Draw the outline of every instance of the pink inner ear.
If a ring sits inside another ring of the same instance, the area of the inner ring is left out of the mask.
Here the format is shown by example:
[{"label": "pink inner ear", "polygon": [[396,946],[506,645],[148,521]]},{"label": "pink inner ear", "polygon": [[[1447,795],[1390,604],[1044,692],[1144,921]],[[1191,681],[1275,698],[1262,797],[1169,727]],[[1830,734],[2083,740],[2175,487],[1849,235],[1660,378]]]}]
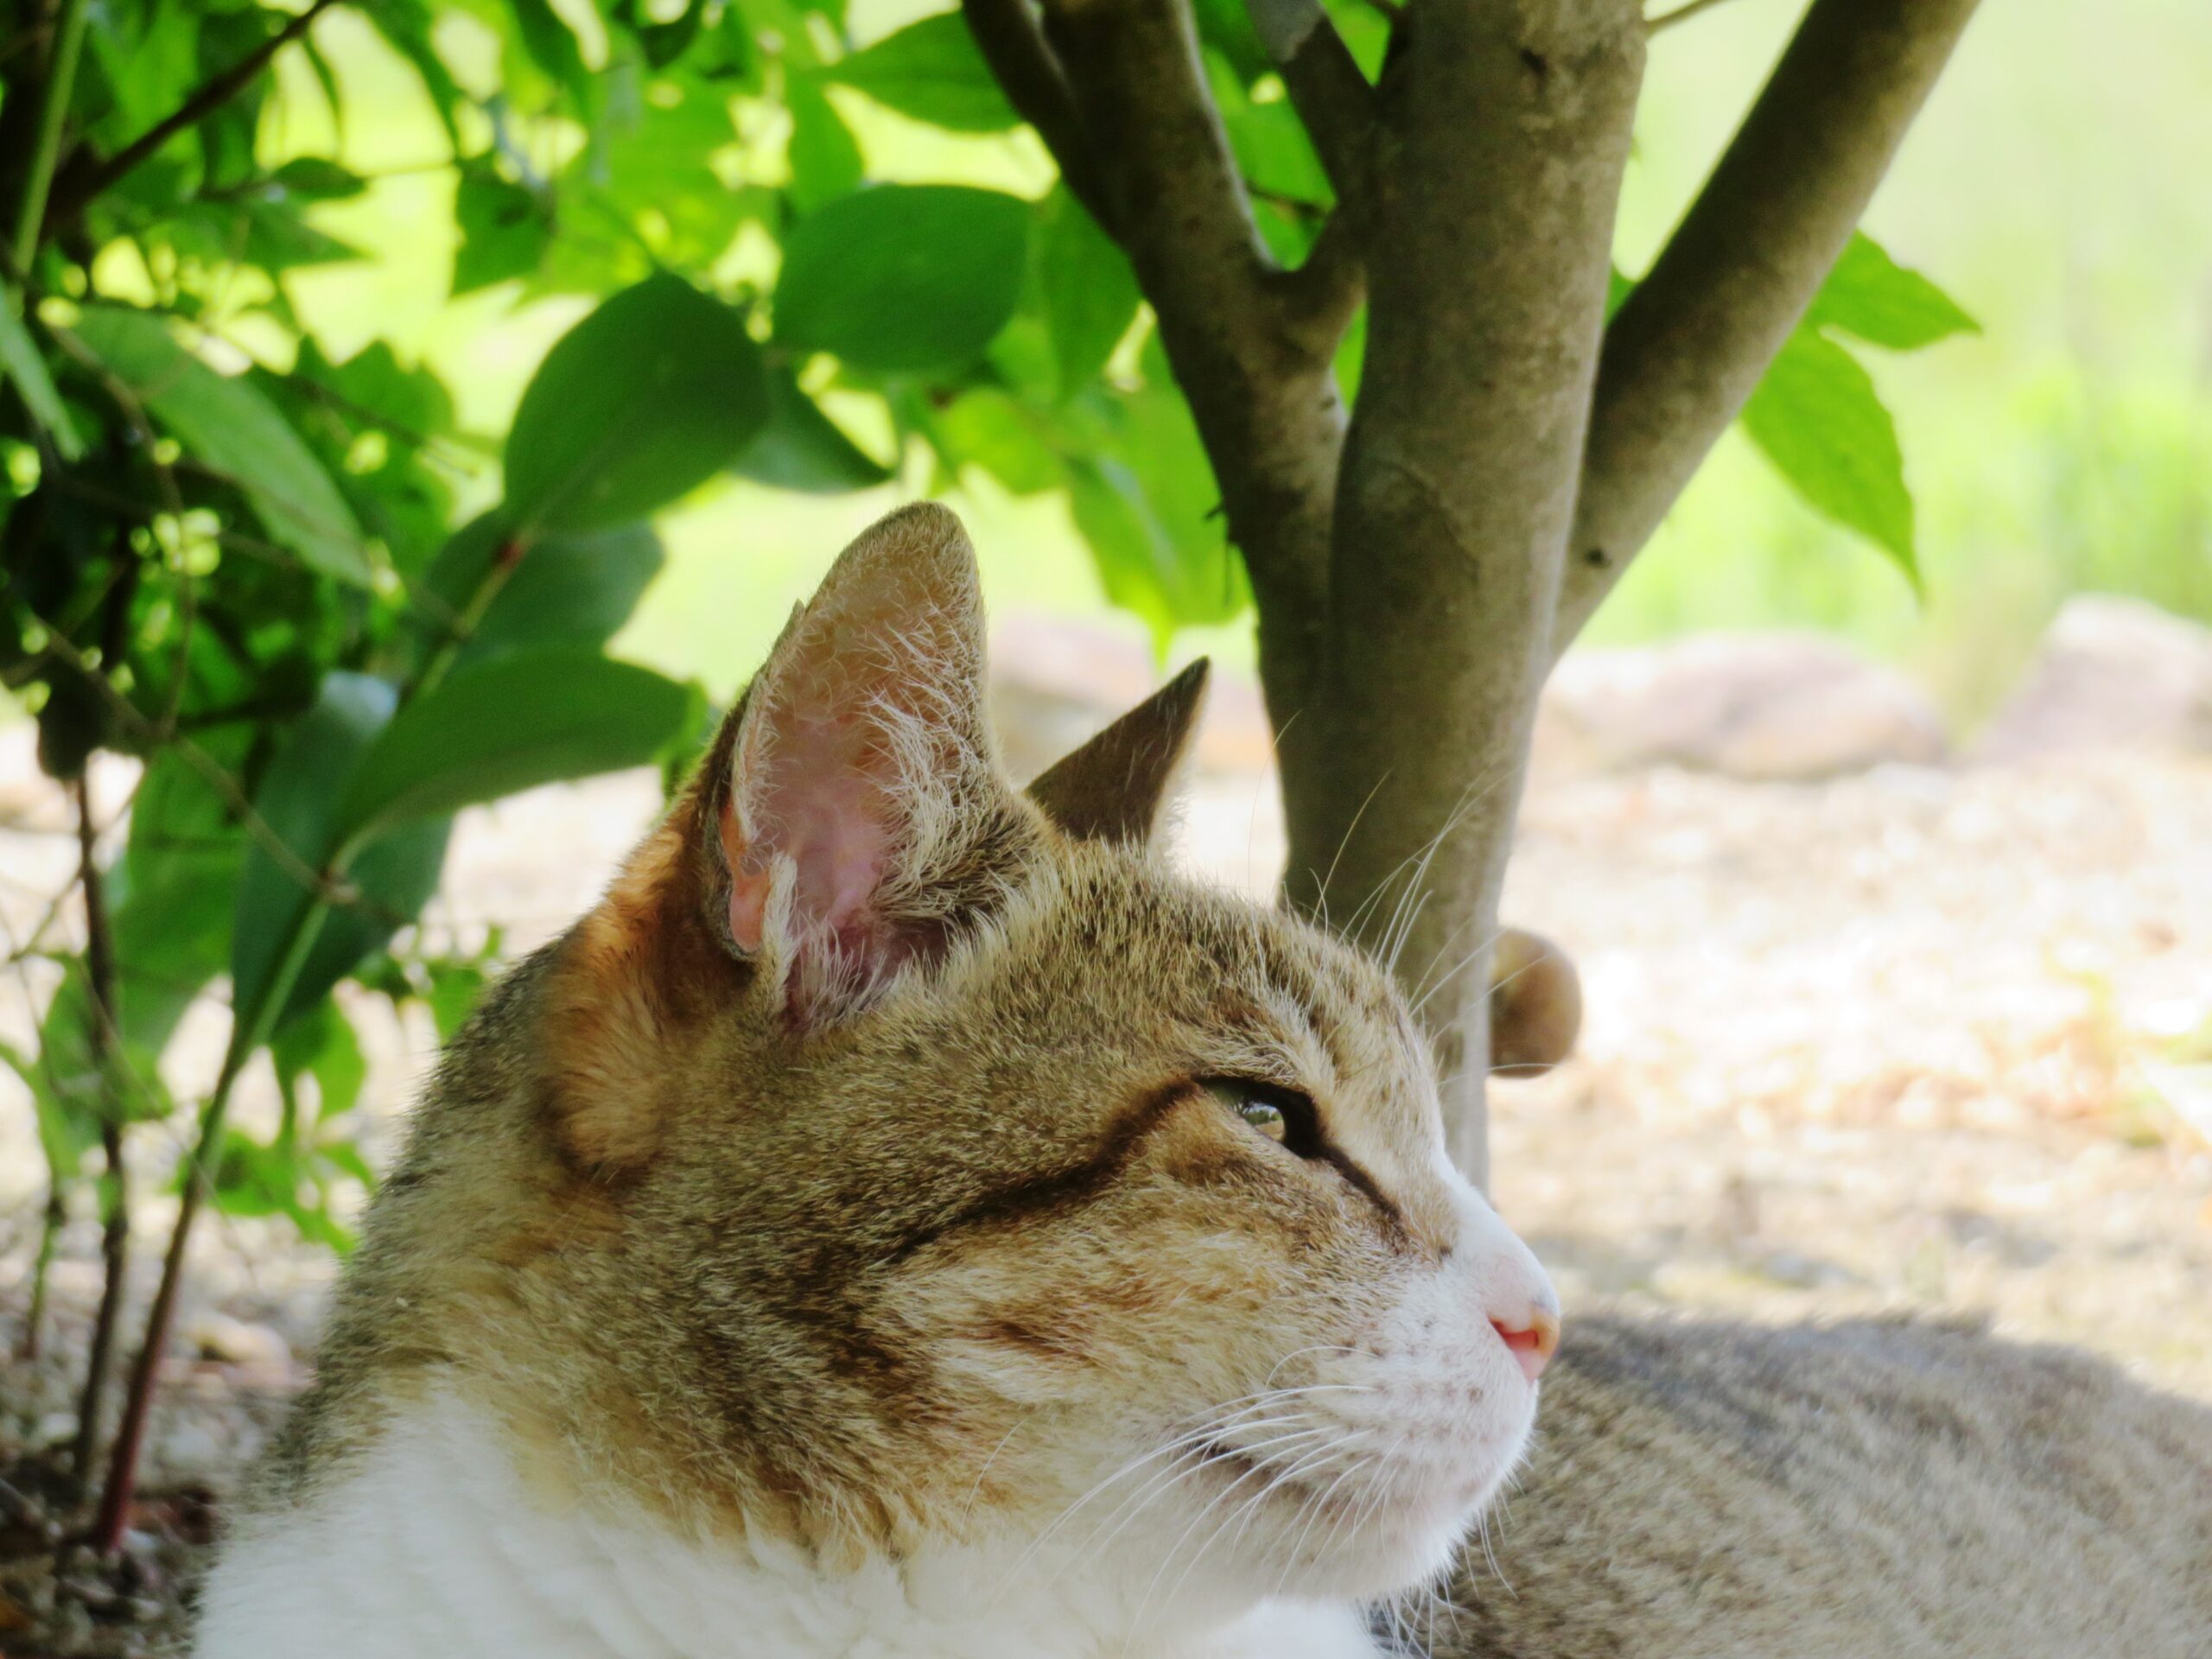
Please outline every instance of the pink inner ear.
[{"label": "pink inner ear", "polygon": [[824,928],[842,942],[868,935],[870,903],[888,874],[892,846],[891,802],[870,736],[853,715],[823,718],[798,715],[778,739],[753,802],[760,829],[759,845],[742,845],[734,804],[725,805],[721,832],[734,876],[729,918],[734,939],[743,950],[760,950],[764,937],[772,861],[777,853],[791,858],[795,868],[794,921],[804,930]]}]

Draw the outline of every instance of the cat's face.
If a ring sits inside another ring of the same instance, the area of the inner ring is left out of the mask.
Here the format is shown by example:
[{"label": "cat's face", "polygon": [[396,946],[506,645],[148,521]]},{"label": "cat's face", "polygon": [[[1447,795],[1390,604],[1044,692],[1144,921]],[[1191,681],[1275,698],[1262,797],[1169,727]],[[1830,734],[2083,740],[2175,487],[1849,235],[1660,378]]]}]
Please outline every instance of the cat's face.
[{"label": "cat's face", "polygon": [[983,728],[972,563],[949,514],[913,509],[857,543],[783,642],[687,799],[566,949],[555,981],[556,1134],[580,1178],[620,1192],[601,1293],[653,1306],[649,1321],[610,1303],[605,1322],[652,1385],[726,1433],[772,1507],[815,1541],[855,1536],[903,1550],[982,1540],[1092,1562],[1166,1603],[1200,1582],[1230,1593],[1363,1594],[1396,1589],[1438,1568],[1523,1450],[1557,1309],[1541,1268],[1446,1160],[1427,1050],[1386,975],[1305,923],[1177,878],[1142,848],[1198,697],[1187,677],[1020,796],[996,774]]}]

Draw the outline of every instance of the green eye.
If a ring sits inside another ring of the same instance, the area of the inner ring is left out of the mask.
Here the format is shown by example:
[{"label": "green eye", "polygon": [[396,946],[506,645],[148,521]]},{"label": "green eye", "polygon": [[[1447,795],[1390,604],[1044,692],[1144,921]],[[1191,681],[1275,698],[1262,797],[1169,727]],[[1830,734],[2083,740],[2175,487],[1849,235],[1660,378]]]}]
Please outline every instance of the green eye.
[{"label": "green eye", "polygon": [[[1209,1093],[1251,1128],[1271,1141],[1287,1145],[1295,1133],[1290,1112],[1285,1109],[1293,1102],[1289,1092],[1265,1084],[1238,1079],[1211,1079],[1202,1084]],[[1298,1096],[1295,1103],[1310,1114],[1311,1105]]]}]

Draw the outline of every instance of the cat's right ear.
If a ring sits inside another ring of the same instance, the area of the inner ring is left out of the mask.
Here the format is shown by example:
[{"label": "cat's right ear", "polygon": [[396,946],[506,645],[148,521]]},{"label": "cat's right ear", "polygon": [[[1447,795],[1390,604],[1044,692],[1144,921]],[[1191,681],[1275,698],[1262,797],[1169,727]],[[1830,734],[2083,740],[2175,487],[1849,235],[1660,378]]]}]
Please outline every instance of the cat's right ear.
[{"label": "cat's right ear", "polygon": [[1210,674],[1209,660],[1199,658],[1150,696],[1049,768],[1029,785],[1028,793],[1063,831],[1077,838],[1144,844],[1154,833],[1175,772],[1196,730]]}]

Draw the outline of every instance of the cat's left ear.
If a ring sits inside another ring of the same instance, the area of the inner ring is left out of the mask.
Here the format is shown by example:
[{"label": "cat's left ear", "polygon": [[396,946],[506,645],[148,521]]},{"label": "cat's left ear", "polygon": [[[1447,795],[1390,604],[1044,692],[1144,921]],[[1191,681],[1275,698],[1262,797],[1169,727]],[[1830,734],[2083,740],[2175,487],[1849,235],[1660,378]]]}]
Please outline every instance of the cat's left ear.
[{"label": "cat's left ear", "polygon": [[1209,660],[1199,658],[1142,702],[1049,768],[1029,785],[1029,794],[1062,830],[1078,838],[1144,844],[1155,832],[1172,781],[1198,725],[1210,674]]}]

